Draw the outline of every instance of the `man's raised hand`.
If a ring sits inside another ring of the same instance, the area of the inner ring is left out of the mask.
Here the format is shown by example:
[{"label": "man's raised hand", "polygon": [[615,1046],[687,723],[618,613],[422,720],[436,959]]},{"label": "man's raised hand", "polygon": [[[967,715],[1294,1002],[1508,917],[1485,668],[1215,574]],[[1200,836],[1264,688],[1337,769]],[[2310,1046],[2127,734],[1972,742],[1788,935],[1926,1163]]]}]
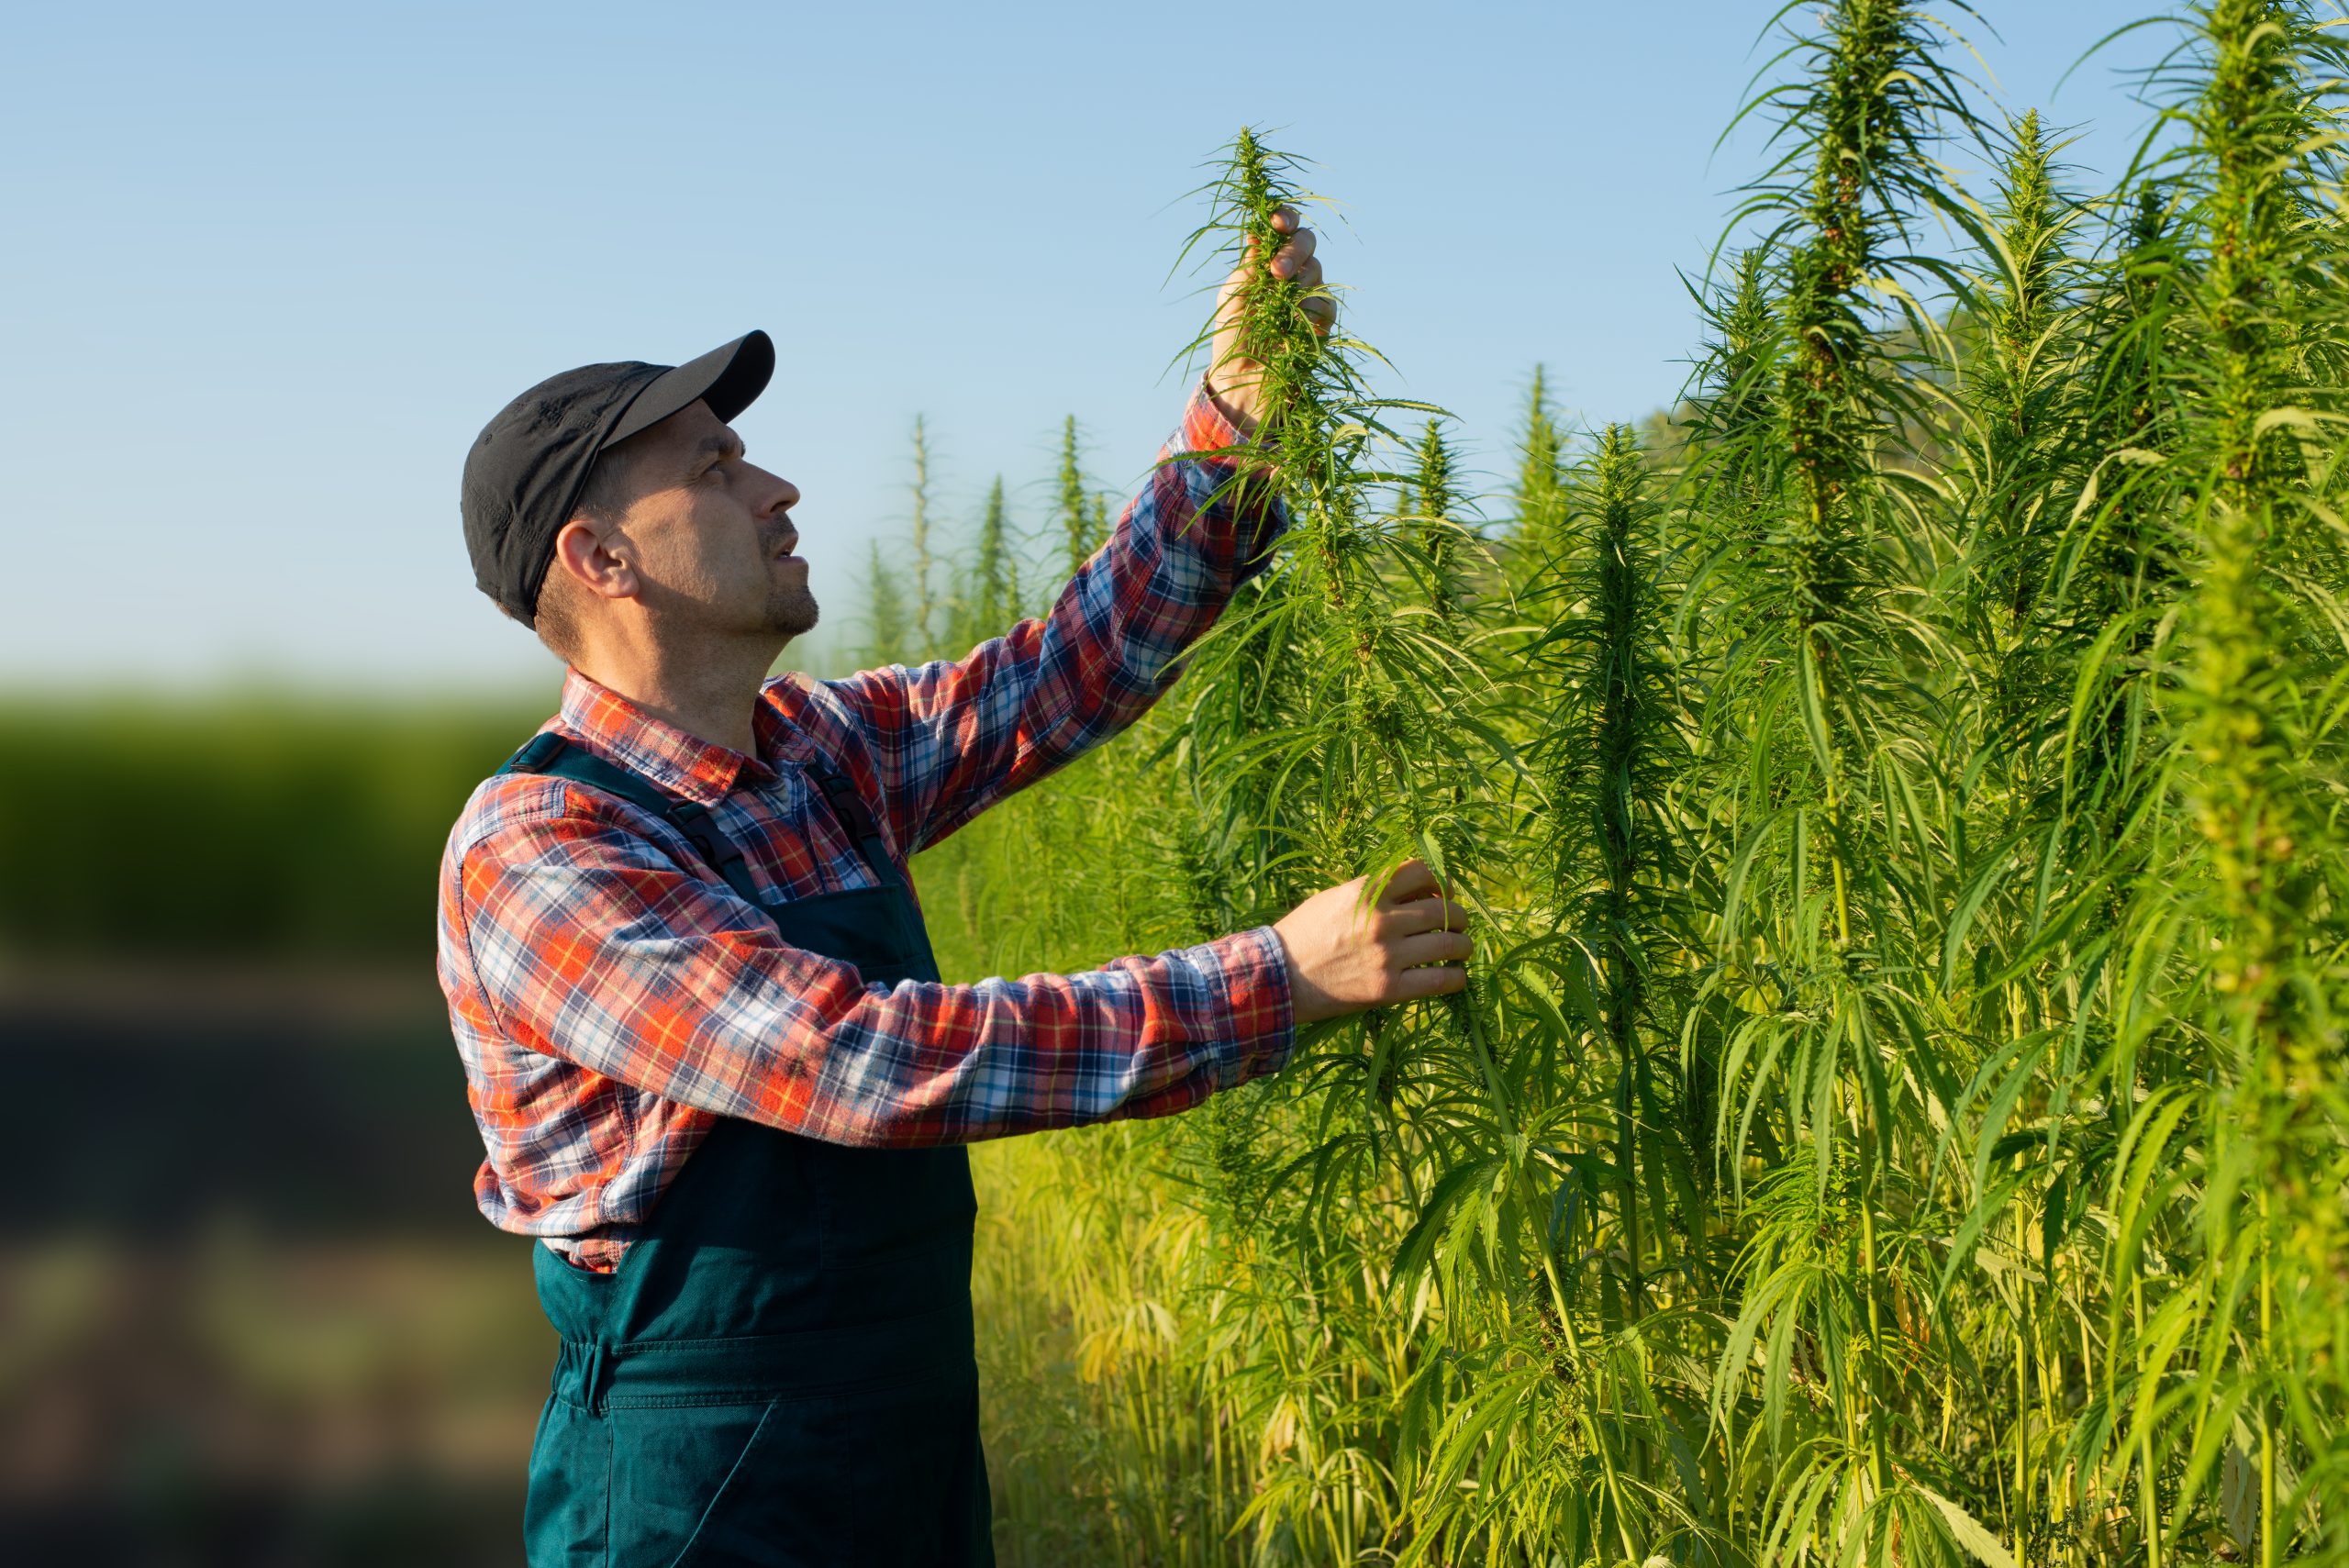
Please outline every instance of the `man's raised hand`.
[{"label": "man's raised hand", "polygon": [[[1241,300],[1243,288],[1257,271],[1257,246],[1252,239],[1247,255],[1219,287],[1208,377],[1220,410],[1247,436],[1253,436],[1263,414],[1258,388],[1261,365],[1245,353],[1241,332]],[[1308,290],[1319,291],[1323,281],[1320,262],[1315,258],[1316,238],[1293,208],[1283,205],[1274,213],[1273,228],[1283,237],[1268,269],[1276,279],[1296,281]],[[1326,293],[1313,292],[1303,302],[1302,308],[1314,319],[1317,330],[1327,333],[1335,319],[1335,303]]]},{"label": "man's raised hand", "polygon": [[1302,1025],[1380,1006],[1463,990],[1466,981],[1463,962],[1474,950],[1464,931],[1468,911],[1448,899],[1425,862],[1414,860],[1401,865],[1374,901],[1366,897],[1367,878],[1358,878],[1311,896],[1274,926],[1287,955],[1296,1020]]}]

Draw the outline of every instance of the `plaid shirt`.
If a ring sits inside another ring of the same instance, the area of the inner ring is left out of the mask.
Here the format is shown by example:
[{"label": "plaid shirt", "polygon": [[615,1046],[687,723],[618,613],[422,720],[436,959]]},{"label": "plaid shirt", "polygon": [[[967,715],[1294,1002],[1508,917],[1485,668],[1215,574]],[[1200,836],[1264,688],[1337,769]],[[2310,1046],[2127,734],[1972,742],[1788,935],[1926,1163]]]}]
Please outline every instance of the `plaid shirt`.
[{"label": "plaid shirt", "polygon": [[[794,948],[709,870],[668,822],[604,793],[546,776],[504,774],[479,786],[453,828],[442,866],[438,964],[486,1156],[474,1183],[479,1207],[498,1227],[540,1238],[583,1267],[607,1271],[718,1116],[742,1118],[830,1141],[884,1147],[957,1143],[1089,1121],[1166,1115],[1281,1065],[1295,1038],[1285,957],[1269,927],[1076,975],[866,986],[853,967]],[[872,884],[872,874],[809,780],[809,764],[827,758],[878,811],[897,862],[1135,720],[1166,685],[1171,661],[1210,624],[1280,525],[1276,515],[1242,516],[1215,493],[1231,474],[1228,462],[1191,458],[1157,468],[1108,542],[1062,592],[1052,608],[957,661],[871,671],[831,683],[785,675],[764,685],[753,719],[755,757],[694,739],[573,670],[550,729],[704,806],[742,851],[762,895],[776,902]],[[1223,449],[1237,437],[1205,397],[1194,396],[1170,455]]]}]

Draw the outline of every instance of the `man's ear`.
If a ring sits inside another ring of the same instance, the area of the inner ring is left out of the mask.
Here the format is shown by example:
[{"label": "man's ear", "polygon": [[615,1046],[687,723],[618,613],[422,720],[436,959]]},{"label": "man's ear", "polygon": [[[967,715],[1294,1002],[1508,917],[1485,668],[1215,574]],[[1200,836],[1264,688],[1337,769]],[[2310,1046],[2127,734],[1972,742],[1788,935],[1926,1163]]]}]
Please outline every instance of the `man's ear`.
[{"label": "man's ear", "polygon": [[588,592],[607,599],[635,597],[639,585],[626,539],[609,531],[591,515],[580,514],[569,520],[558,533],[550,571],[561,570]]}]

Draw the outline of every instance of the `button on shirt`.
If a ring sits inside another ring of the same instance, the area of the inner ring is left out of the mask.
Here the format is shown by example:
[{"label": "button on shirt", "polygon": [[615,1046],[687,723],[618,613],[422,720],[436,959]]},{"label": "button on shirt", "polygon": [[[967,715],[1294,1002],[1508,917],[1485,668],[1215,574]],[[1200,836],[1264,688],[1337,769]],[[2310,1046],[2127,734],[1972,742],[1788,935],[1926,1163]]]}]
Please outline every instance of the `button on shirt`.
[{"label": "button on shirt", "polygon": [[[506,773],[484,782],[466,803],[442,861],[438,964],[486,1155],[474,1184],[480,1209],[500,1228],[540,1238],[582,1268],[611,1270],[667,1184],[719,1116],[741,1118],[831,1142],[901,1147],[957,1143],[1084,1122],[1167,1114],[1281,1065],[1295,1038],[1285,957],[1270,927],[1074,975],[867,986],[852,966],[787,946],[665,820],[602,792],[553,777]],[[1237,443],[1231,428],[1201,395],[1109,540],[1065,587],[1051,610],[956,660],[820,682],[787,675],[764,685],[753,718],[755,756],[694,739],[573,670],[551,730],[709,809],[769,903],[873,884],[874,878],[810,778],[819,758],[846,777],[874,810],[897,863],[1133,721],[1163,688],[1171,661],[1211,622],[1280,528],[1275,506],[1232,504],[1230,460],[1201,455]]]}]

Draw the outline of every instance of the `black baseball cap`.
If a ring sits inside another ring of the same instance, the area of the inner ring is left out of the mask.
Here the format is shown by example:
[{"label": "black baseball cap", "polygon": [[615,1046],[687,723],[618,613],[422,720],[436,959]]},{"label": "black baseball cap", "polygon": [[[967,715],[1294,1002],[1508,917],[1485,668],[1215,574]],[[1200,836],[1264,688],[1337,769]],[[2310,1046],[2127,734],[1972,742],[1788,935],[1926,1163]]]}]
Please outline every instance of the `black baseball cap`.
[{"label": "black baseball cap", "polygon": [[622,361],[583,366],[549,378],[516,397],[482,429],[464,463],[461,503],[465,537],[479,587],[525,625],[531,625],[556,537],[572,515],[599,451],[700,401],[722,421],[730,421],[755,400],[771,378],[776,356],[765,332],[754,330],[680,366]]}]

